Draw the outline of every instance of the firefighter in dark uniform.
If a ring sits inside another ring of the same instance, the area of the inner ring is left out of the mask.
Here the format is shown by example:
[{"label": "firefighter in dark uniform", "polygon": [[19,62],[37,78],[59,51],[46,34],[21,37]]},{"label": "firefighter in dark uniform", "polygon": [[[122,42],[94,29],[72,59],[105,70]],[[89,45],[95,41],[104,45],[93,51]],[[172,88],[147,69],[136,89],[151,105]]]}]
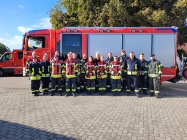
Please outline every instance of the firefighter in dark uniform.
[{"label": "firefighter in dark uniform", "polygon": [[69,96],[71,93],[75,98],[76,94],[75,96],[76,88],[76,82],[77,76],[79,72],[79,66],[75,59],[73,59],[73,56],[71,51],[69,54],[68,52],[68,57],[66,61],[64,62],[65,68],[63,71],[64,74],[65,72],[66,78],[66,92],[65,96]]},{"label": "firefighter in dark uniform", "polygon": [[[96,52],[96,57],[97,58],[93,59],[93,64],[94,62],[96,66],[100,60],[100,53],[98,52]],[[95,91],[98,92],[98,80],[96,76],[95,85]],[[97,74],[97,73],[96,72],[96,74]]]},{"label": "firefighter in dark uniform", "polygon": [[106,84],[107,80],[108,66],[106,62],[104,60],[104,56],[101,56],[100,59],[99,63],[98,61],[97,70],[97,76],[99,88],[99,93],[100,95],[104,95],[106,91]]},{"label": "firefighter in dark uniform", "polygon": [[[25,72],[26,70],[26,75],[30,76],[29,75],[29,66],[32,61],[33,63],[33,58],[38,56],[36,56],[36,52],[34,50],[32,53],[32,57],[27,59],[26,63],[26,67]],[[39,62],[39,59],[37,57],[37,62]]]},{"label": "firefighter in dark uniform", "polygon": [[43,95],[48,94],[49,87],[50,77],[50,62],[48,60],[48,55],[46,54],[43,55],[43,59],[40,63],[41,65],[42,79],[41,77],[42,85]]},{"label": "firefighter in dark uniform", "polygon": [[75,60],[78,65],[79,70],[76,76],[76,81],[77,93],[80,93],[80,67],[81,63],[80,65],[81,62],[79,58],[77,58],[77,54],[75,53],[71,54],[73,55],[73,59]]},{"label": "firefighter in dark uniform", "polygon": [[81,90],[81,92],[85,91],[86,87],[85,84],[86,86],[85,76],[85,72],[84,67],[86,62],[88,61],[87,56],[86,54],[83,54],[80,65],[80,74],[81,72],[80,76]]},{"label": "firefighter in dark uniform", "polygon": [[139,74],[139,84],[138,82],[139,86],[140,94],[142,90],[144,94],[147,94],[147,77],[148,63],[144,58],[144,54],[142,52],[140,55],[140,65],[141,63]]},{"label": "firefighter in dark uniform", "polygon": [[112,61],[110,66],[111,78],[111,91],[113,92],[113,96],[119,95],[119,94],[121,91],[121,82],[122,70],[123,70],[121,62],[118,61],[118,57],[116,56],[115,55],[114,59],[113,63]]},{"label": "firefighter in dark uniform", "polygon": [[34,96],[38,96],[39,94],[40,83],[41,77],[41,67],[40,63],[37,62],[37,58],[35,57],[33,57],[33,62],[30,63],[29,67],[29,71],[31,83],[31,89],[32,93]]},{"label": "firefighter in dark uniform", "polygon": [[52,84],[51,93],[50,95],[53,96],[55,93],[56,88],[55,85],[58,85],[58,90],[59,96],[62,96],[62,86],[61,82],[62,74],[62,70],[63,64],[62,60],[59,60],[59,56],[57,55],[53,57],[55,58],[54,59],[51,63],[51,80]]},{"label": "firefighter in dark uniform", "polygon": [[160,62],[161,61],[159,61],[155,59],[155,55],[153,54],[151,54],[150,57],[151,60],[148,63],[148,73],[149,89],[150,91],[149,96],[153,96],[154,94],[158,99],[159,97],[159,88],[160,80],[162,72],[162,66]]},{"label": "firefighter in dark uniform", "polygon": [[132,81],[133,79],[133,84],[136,96],[139,97],[140,97],[139,92],[138,81],[140,66],[140,61],[134,56],[134,52],[130,52],[129,59],[125,60],[127,61],[126,68],[127,66],[127,86],[126,93],[127,91],[127,96],[129,95],[131,90]]},{"label": "firefighter in dark uniform", "polygon": [[[107,87],[106,91],[109,92],[111,90],[111,86],[109,85],[111,85],[110,74],[110,70],[109,68],[107,75],[107,83],[106,87]],[[112,61],[113,63],[114,59],[111,52],[108,53],[108,58],[106,60],[107,65],[110,66],[111,64]]]},{"label": "firefighter in dark uniform", "polygon": [[95,84],[96,76],[97,66],[94,62],[93,64],[93,58],[94,57],[90,56],[88,62],[85,63],[85,74],[86,84],[87,94],[90,95],[94,93],[95,89]]},{"label": "firefighter in dark uniform", "polygon": [[126,91],[127,81],[126,83],[127,71],[125,65],[126,67],[126,61],[128,58],[126,54],[125,50],[122,50],[121,52],[121,56],[119,58],[119,62],[121,62],[123,67],[122,78],[122,90]]}]

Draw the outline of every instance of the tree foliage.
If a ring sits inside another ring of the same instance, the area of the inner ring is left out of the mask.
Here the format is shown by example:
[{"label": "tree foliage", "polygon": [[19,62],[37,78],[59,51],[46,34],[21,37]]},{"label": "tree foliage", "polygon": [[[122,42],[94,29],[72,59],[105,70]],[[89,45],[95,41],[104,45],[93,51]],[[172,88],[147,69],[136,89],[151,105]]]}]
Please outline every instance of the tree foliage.
[{"label": "tree foliage", "polygon": [[10,51],[9,47],[5,46],[4,44],[0,43],[0,55],[4,54],[5,52],[9,52]]},{"label": "tree foliage", "polygon": [[59,0],[58,4],[50,11],[51,22],[54,29],[57,29],[68,26],[103,26],[108,27],[115,26],[138,27],[142,26],[151,27],[168,27],[175,26],[179,28],[179,45],[187,41],[187,29],[186,25],[187,11],[187,0]]}]

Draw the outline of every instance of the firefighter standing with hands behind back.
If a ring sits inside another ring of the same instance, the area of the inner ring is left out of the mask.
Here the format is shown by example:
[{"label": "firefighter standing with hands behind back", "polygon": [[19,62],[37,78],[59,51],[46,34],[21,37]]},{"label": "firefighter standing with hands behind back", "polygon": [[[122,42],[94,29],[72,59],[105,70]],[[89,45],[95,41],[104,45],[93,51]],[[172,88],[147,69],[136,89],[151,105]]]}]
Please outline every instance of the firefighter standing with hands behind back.
[{"label": "firefighter standing with hands behind back", "polygon": [[122,64],[118,61],[118,57],[116,56],[115,55],[114,59],[113,63],[112,61],[110,66],[111,78],[111,85],[112,89],[111,87],[113,94],[113,96],[119,95],[119,93],[121,90],[121,83],[122,69],[123,71]]},{"label": "firefighter standing with hands behind back", "polygon": [[104,56],[101,56],[100,59],[99,63],[98,61],[97,69],[98,67],[97,72],[97,76],[99,88],[100,95],[104,95],[106,91],[106,86],[107,78],[108,66],[106,62],[104,60]]},{"label": "firefighter standing with hands behind back", "polygon": [[71,92],[71,94],[75,97],[76,87],[76,79],[79,72],[79,66],[75,59],[73,59],[73,56],[71,51],[69,54],[68,52],[68,57],[66,61],[64,62],[65,68],[63,71],[64,74],[65,72],[66,78],[66,92],[65,96],[69,96]]},{"label": "firefighter standing with hands behind back", "polygon": [[50,62],[48,60],[48,55],[46,54],[43,55],[43,59],[40,63],[41,65],[42,79],[41,77],[42,85],[43,95],[48,94],[49,85],[50,77]]},{"label": "firefighter standing with hands behind back", "polygon": [[59,96],[62,96],[62,87],[61,83],[62,71],[63,63],[60,59],[59,61],[59,57],[60,56],[56,55],[55,54],[54,59],[51,63],[51,83],[52,81],[51,95],[52,97],[55,93],[55,86],[57,83],[58,87],[58,90]]},{"label": "firefighter standing with hands behind back", "polygon": [[127,93],[127,97],[130,94],[132,81],[133,79],[133,84],[136,96],[139,98],[140,97],[139,92],[138,81],[140,66],[140,61],[134,56],[134,52],[130,52],[129,58],[130,56],[130,58],[126,60],[127,62],[126,66],[127,68],[127,87],[126,91]]},{"label": "firefighter standing with hands behind back", "polygon": [[155,59],[155,55],[153,54],[151,54],[150,57],[151,60],[148,63],[148,72],[149,84],[149,88],[150,92],[149,95],[152,96],[155,94],[156,97],[159,98],[159,92],[160,94],[159,90],[160,78],[161,78],[162,70],[161,71],[162,66],[160,62],[161,61],[159,61]]},{"label": "firefighter standing with hands behind back", "polygon": [[85,76],[86,82],[87,94],[90,95],[94,93],[95,89],[95,85],[96,75],[97,67],[95,63],[93,63],[93,58],[91,55],[89,58],[89,61],[85,63]]},{"label": "firefighter standing with hands behind back", "polygon": [[38,96],[39,94],[40,83],[41,75],[41,65],[37,62],[37,58],[35,57],[33,57],[33,62],[30,63],[29,67],[29,71],[31,83],[31,89],[32,93],[34,96]]}]

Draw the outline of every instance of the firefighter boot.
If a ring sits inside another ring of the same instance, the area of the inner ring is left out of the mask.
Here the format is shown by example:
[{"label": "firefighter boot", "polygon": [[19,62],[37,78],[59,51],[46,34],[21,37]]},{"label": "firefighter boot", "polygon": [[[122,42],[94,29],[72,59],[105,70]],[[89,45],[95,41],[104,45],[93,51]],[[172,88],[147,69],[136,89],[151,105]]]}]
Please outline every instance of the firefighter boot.
[{"label": "firefighter boot", "polygon": [[135,92],[135,95],[138,97],[136,98],[140,98],[140,93],[139,92]]},{"label": "firefighter boot", "polygon": [[145,89],[143,89],[143,94],[147,95],[147,90]]},{"label": "firefighter boot", "polygon": [[62,91],[60,91],[62,90],[58,91],[59,96],[62,96]]},{"label": "firefighter boot", "polygon": [[127,94],[125,95],[128,96],[130,95],[130,91],[126,91]]},{"label": "firefighter boot", "polygon": [[70,94],[70,92],[65,92],[67,93],[63,96],[68,97]]},{"label": "firefighter boot", "polygon": [[75,97],[76,96],[75,92],[72,92],[72,96]]},{"label": "firefighter boot", "polygon": [[161,97],[160,96],[157,92],[155,95],[157,99]]},{"label": "firefighter boot", "polygon": [[91,91],[90,94],[93,95],[94,94],[94,90],[93,89],[89,90]]},{"label": "firefighter boot", "polygon": [[52,90],[50,94],[50,96],[54,96],[55,95],[55,91]]}]

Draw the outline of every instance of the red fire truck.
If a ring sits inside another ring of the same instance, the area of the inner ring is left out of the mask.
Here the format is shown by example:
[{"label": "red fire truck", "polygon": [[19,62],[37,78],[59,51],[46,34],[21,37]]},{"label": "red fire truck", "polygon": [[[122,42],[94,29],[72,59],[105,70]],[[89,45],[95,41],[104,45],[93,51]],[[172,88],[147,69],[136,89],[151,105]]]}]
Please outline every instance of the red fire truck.
[{"label": "red fire truck", "polygon": [[[32,51],[35,51],[40,60],[44,53],[48,53],[49,57],[54,55],[55,50],[59,50],[60,55],[66,55],[69,51],[75,52],[79,55],[85,54],[95,56],[95,52],[99,52],[107,58],[107,53],[112,52],[114,56],[120,56],[121,50],[124,49],[128,55],[132,50],[138,58],[140,53],[145,53],[145,59],[148,60],[151,53],[155,54],[157,59],[161,62],[163,66],[162,73],[162,81],[166,81],[177,82],[180,78],[180,72],[178,68],[177,61],[177,27],[66,27],[58,30],[49,29],[41,30],[33,30],[29,31],[24,35],[23,44],[23,57],[22,61],[23,67],[25,67],[26,61],[31,55]],[[187,76],[187,69],[183,69],[182,72],[185,78]]]}]

